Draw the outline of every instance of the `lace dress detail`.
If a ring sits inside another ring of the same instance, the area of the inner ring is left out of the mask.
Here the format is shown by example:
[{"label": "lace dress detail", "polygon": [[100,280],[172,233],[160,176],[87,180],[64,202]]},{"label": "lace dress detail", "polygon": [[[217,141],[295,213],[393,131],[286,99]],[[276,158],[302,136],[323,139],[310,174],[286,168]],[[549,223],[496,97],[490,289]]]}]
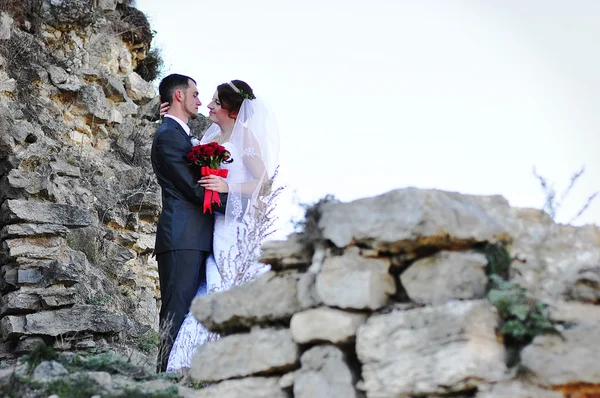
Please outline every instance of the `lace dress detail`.
[{"label": "lace dress detail", "polygon": [[[207,286],[201,286],[196,296],[224,291],[251,278],[266,270],[266,266],[257,262],[246,270],[238,270],[236,265],[243,261],[246,255],[258,257],[258,253],[247,253],[245,245],[237,242],[245,237],[247,230],[245,222],[225,222],[225,215],[218,213],[214,213],[215,220],[213,244],[213,252],[208,258],[206,264],[206,276]],[[196,321],[192,314],[188,313],[178,334],[169,357],[167,371],[177,371],[183,368],[189,368],[194,353],[199,345],[218,338],[217,334],[209,331],[201,324]],[[239,152],[230,142],[222,144],[231,152],[234,161],[229,164],[223,164],[222,167],[229,169],[229,175],[225,180],[230,184],[239,184],[251,180],[252,176],[244,164]],[[235,219],[242,220],[244,210],[241,202],[237,200],[233,203],[227,203],[227,207],[232,206]],[[245,251],[240,252],[240,245]]]}]

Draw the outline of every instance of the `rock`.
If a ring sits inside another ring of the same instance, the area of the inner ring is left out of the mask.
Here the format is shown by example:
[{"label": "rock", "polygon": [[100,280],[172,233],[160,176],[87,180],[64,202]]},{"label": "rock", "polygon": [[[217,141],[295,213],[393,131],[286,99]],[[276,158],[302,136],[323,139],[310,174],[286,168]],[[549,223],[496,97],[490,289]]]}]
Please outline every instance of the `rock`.
[{"label": "rock", "polygon": [[70,229],[62,225],[54,224],[32,224],[24,223],[22,224],[11,224],[7,225],[0,230],[0,239],[5,239],[21,237],[38,236],[45,236],[52,235],[66,237]]},{"label": "rock", "polygon": [[455,299],[480,299],[486,297],[486,288],[488,279],[485,272],[487,260],[484,254],[473,252],[453,252],[443,251],[432,256],[421,259],[413,263],[401,276],[402,285],[412,301],[423,304],[440,304]]},{"label": "rock", "polygon": [[50,163],[51,168],[54,173],[60,176],[67,176],[71,177],[80,178],[81,174],[80,168],[69,164],[63,161],[58,160]]},{"label": "rock", "polygon": [[19,291],[14,291],[3,295],[1,301],[2,305],[0,308],[0,315],[12,315],[17,314],[30,313],[41,310],[42,306],[39,296],[36,292],[31,293]]},{"label": "rock", "polygon": [[47,311],[21,316],[4,316],[0,321],[0,329],[3,339],[13,339],[24,335],[28,336],[35,335],[57,336],[77,332],[108,333],[115,333],[121,331],[125,328],[125,318],[122,314],[112,313],[103,307],[83,305],[76,305],[70,308],[66,308],[53,311]]},{"label": "rock", "polygon": [[352,341],[355,337],[357,328],[366,321],[367,315],[360,313],[353,313],[327,307],[321,307],[316,309],[312,309],[294,314],[290,323],[290,327],[294,341],[300,344],[311,343],[322,341],[330,342],[334,344],[344,344]]},{"label": "rock", "polygon": [[332,346],[317,346],[310,349],[303,354],[301,358],[301,368],[295,373],[294,390],[294,398],[349,398],[364,397],[364,394],[356,390],[354,386],[357,378],[353,373],[345,360],[345,356],[339,348]]},{"label": "rock", "polygon": [[11,30],[13,26],[13,20],[11,16],[6,12],[0,12],[0,40],[9,40],[11,36]]},{"label": "rock", "polygon": [[140,76],[134,72],[130,72],[125,78],[125,87],[129,96],[134,102],[138,103],[142,102],[143,103],[151,100],[156,97],[156,91],[151,83],[146,81]]},{"label": "rock", "polygon": [[364,325],[360,326],[357,333],[356,348],[359,360],[363,364],[362,373],[364,381],[364,388],[368,396],[400,396],[442,394],[447,394],[475,388],[484,380],[488,382],[499,381],[506,377],[505,350],[502,344],[497,341],[495,331],[499,324],[499,318],[494,308],[486,301],[452,301],[436,307],[426,307],[371,316]]},{"label": "rock", "polygon": [[271,265],[271,269],[276,270],[280,270],[292,268],[296,268],[308,266],[311,262],[311,258],[312,254],[309,248],[301,244],[299,240],[299,235],[294,234],[282,241],[267,241],[262,246],[262,250],[260,262]]},{"label": "rock", "polygon": [[280,330],[264,329],[262,330],[254,330],[250,333],[227,336],[215,341],[210,342],[198,347],[192,361],[192,366],[190,374],[195,380],[205,382],[213,382],[227,379],[258,375],[284,373],[294,368],[299,358],[299,347],[293,342],[290,330]]},{"label": "rock", "polygon": [[92,0],[52,0],[50,1],[43,1],[39,11],[40,15],[46,23],[56,28],[61,26],[70,24],[78,26],[85,26],[89,24],[93,21],[94,11],[92,4]]},{"label": "rock", "polygon": [[540,388],[527,382],[518,380],[512,380],[510,381],[489,385],[480,385],[477,393],[476,398],[563,398],[564,396],[559,392]]},{"label": "rock", "polygon": [[12,169],[5,177],[0,180],[0,187],[2,190],[0,194],[0,198],[6,198],[10,199],[28,197],[31,195],[38,195],[46,186],[45,181],[39,173],[35,172],[30,172],[20,169]]},{"label": "rock", "polygon": [[600,322],[593,322],[584,324],[565,330],[559,335],[549,335],[537,336],[530,345],[524,348],[521,353],[521,364],[533,373],[537,384],[555,389],[560,386],[591,384],[600,384],[600,364],[597,359],[600,355],[600,334],[598,333]]},{"label": "rock", "polygon": [[50,79],[54,85],[58,85],[61,84],[66,83],[69,78],[69,74],[62,68],[58,66],[54,65],[50,65],[47,70],[50,78]]},{"label": "rock", "polygon": [[14,352],[18,355],[26,354],[31,352],[42,347],[45,347],[46,345],[43,339],[39,337],[30,337],[28,338],[20,339]]},{"label": "rock", "polygon": [[600,322],[600,306],[596,305],[576,302],[571,302],[557,301],[555,302],[548,303],[548,316],[551,321],[558,323],[568,323],[577,324],[593,322]]},{"label": "rock", "polygon": [[103,121],[110,121],[113,109],[106,98],[102,89],[99,85],[93,85],[86,85],[79,91],[79,102],[84,105],[91,115]]},{"label": "rock", "polygon": [[32,237],[6,239],[3,243],[3,250],[6,254],[8,259],[13,259],[20,256],[31,257],[43,259],[52,259],[57,257],[66,244],[66,240],[61,237],[51,236],[47,237],[45,236],[37,237]]},{"label": "rock", "polygon": [[396,288],[393,278],[388,272],[390,262],[386,259],[365,258],[360,256],[358,247],[351,247],[345,251],[342,256],[336,256],[326,257],[323,263],[321,271],[317,276],[315,288],[317,296],[328,306],[361,310],[366,309],[375,310],[382,307],[388,303],[391,295],[395,294]]},{"label": "rock", "polygon": [[116,9],[117,1],[118,0],[98,0],[97,5],[98,8],[102,10],[109,11],[113,11]]},{"label": "rock", "polygon": [[63,365],[56,361],[52,360],[53,361],[45,361],[41,363],[37,366],[33,372],[33,380],[38,382],[47,383],[55,380],[61,378],[69,373],[64,367]]},{"label": "rock", "polygon": [[287,391],[291,391],[293,388],[294,383],[295,379],[295,372],[290,372],[285,374],[279,379],[279,380],[278,384],[280,388]]},{"label": "rock", "polygon": [[129,97],[125,89],[122,79],[109,75],[104,78],[105,82],[103,85],[105,92],[106,97],[116,103],[126,101],[130,101]]},{"label": "rock", "polygon": [[316,292],[316,287],[315,287],[317,275],[312,272],[308,272],[301,275],[296,286],[297,290],[297,298],[300,305],[303,309],[307,308],[316,307],[322,304],[323,302]]},{"label": "rock", "polygon": [[8,200],[3,203],[1,209],[2,223],[40,223],[57,224],[72,228],[87,226],[91,224],[91,217],[88,211],[76,206],[44,202],[38,202],[23,200]]},{"label": "rock", "polygon": [[241,379],[224,381],[220,383],[209,386],[196,391],[194,397],[199,398],[212,398],[216,397],[223,398],[288,398],[288,394],[281,389],[278,385],[278,378],[274,377],[252,377]]},{"label": "rock", "polygon": [[407,188],[393,191],[371,198],[357,200],[349,203],[328,202],[321,207],[321,215],[318,226],[323,230],[323,238],[331,240],[336,246],[341,248],[353,244],[396,253],[403,251],[411,251],[424,246],[443,249],[454,246],[469,246],[476,242],[496,242],[500,240],[510,240],[510,231],[506,220],[496,218],[491,211],[485,209],[490,204],[482,205],[483,200],[495,202],[495,206],[510,211],[508,201],[498,196],[483,199],[479,197],[444,191]]},{"label": "rock", "polygon": [[600,270],[600,227],[593,225],[577,227],[556,224],[546,215],[537,209],[515,209],[519,224],[519,231],[510,247],[510,255],[521,260],[513,262],[512,267],[515,281],[525,288],[535,297],[543,301],[555,301],[576,300],[592,303],[600,303],[600,284],[598,286]]},{"label": "rock", "polygon": [[25,142],[28,136],[32,135],[36,135],[35,127],[27,120],[16,120],[13,124],[10,130],[10,135],[14,138],[16,142],[20,143]]},{"label": "rock", "polygon": [[296,293],[297,274],[277,274],[273,272],[267,272],[253,281],[220,293],[196,297],[192,303],[191,310],[196,319],[210,330],[221,333],[229,333],[240,330],[246,330],[255,325],[276,323],[288,321],[294,313],[301,310]]},{"label": "rock", "polygon": [[32,268],[28,269],[18,269],[17,274],[17,283],[20,285],[33,285],[39,283],[43,278],[43,274],[40,268]]}]

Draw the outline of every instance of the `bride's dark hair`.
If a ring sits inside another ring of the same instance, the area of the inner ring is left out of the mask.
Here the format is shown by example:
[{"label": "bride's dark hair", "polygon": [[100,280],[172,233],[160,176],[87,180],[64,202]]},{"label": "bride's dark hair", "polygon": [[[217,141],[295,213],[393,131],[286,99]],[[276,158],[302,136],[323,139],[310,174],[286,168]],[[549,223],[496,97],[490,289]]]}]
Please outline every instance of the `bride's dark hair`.
[{"label": "bride's dark hair", "polygon": [[218,97],[222,108],[228,110],[229,117],[234,118],[236,117],[240,109],[244,99],[254,99],[256,98],[251,87],[246,82],[239,80],[232,80],[231,82],[240,92],[236,92],[233,87],[231,87],[229,83],[220,84],[217,88]]}]

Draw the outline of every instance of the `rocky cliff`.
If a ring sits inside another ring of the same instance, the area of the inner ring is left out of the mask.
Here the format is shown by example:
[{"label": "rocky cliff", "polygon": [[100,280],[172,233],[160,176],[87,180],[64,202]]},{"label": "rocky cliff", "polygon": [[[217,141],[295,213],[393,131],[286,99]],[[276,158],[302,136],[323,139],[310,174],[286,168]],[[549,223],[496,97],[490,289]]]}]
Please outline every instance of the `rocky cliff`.
[{"label": "rocky cliff", "polygon": [[142,344],[156,339],[157,313],[157,268],[152,255],[155,226],[160,210],[160,191],[153,176],[149,160],[149,149],[156,126],[157,94],[150,81],[157,77],[160,60],[150,46],[153,34],[144,15],[125,0],[0,0],[0,282],[1,305],[0,310],[0,358],[12,358],[40,345],[53,346],[62,350],[102,350],[119,346],[140,355],[151,354],[155,344]]}]

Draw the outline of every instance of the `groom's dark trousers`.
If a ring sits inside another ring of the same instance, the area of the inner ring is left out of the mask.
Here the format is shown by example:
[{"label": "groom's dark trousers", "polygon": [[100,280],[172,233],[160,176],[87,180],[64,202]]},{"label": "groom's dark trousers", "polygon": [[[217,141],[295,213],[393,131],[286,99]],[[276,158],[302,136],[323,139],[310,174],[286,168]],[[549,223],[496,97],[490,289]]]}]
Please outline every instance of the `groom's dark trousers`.
[{"label": "groom's dark trousers", "polygon": [[[152,166],[162,192],[162,212],[157,225],[155,252],[157,257],[161,297],[159,356],[157,366],[157,371],[165,371],[172,346],[183,320],[198,289],[206,281],[205,262],[208,253],[212,252],[212,245],[214,218],[211,212],[203,212],[204,189],[196,183],[199,178],[198,171],[193,169],[188,165],[187,155],[192,146],[190,139],[179,123],[171,118],[165,117],[154,138],[151,153]],[[213,206],[213,211],[224,212],[224,207]],[[226,205],[227,196],[221,194],[221,202]]]},{"label": "groom's dark trousers", "polygon": [[163,340],[159,348],[162,354],[158,366],[158,371],[165,371],[169,353],[175,340],[193,299],[197,293],[199,286],[206,288],[206,269],[205,264],[208,253],[204,251],[194,250],[173,250],[157,255],[159,271],[159,276],[161,295],[161,308],[159,318],[163,324],[161,326],[161,336]]}]

